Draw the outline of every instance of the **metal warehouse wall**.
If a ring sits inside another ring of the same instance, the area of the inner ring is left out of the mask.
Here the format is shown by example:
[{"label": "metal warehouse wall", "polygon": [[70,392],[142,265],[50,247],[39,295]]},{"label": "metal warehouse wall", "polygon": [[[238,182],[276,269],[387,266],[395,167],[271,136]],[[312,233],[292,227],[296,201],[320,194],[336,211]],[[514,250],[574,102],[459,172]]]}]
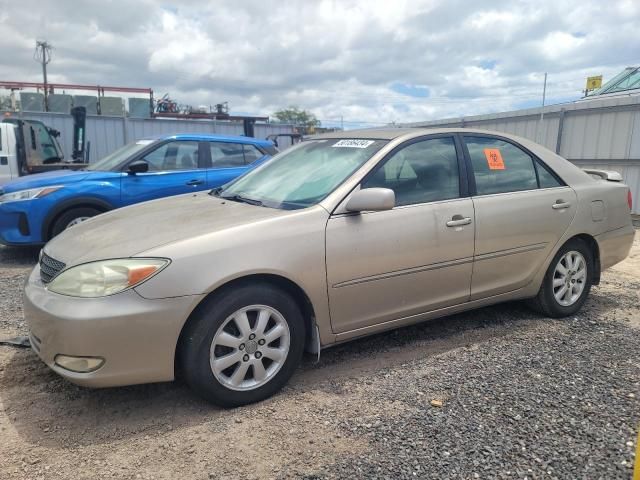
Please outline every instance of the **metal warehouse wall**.
[{"label": "metal warehouse wall", "polygon": [[[125,144],[142,138],[169,134],[186,133],[211,133],[227,135],[244,135],[243,124],[239,122],[234,122],[191,120],[145,119],[101,116],[87,116],[86,123],[86,141],[90,148],[90,161],[94,162],[112,152]],[[70,158],[73,150],[73,120],[71,115],[55,113],[37,113],[25,112],[21,114],[11,113],[11,115],[27,119],[40,120],[48,126],[59,130],[61,134],[59,140],[66,158]],[[290,133],[294,131],[292,126],[279,124],[254,124],[255,137],[264,139],[267,135],[275,133]]]},{"label": "metal warehouse wall", "polygon": [[633,192],[633,212],[640,215],[640,94],[622,96],[584,100],[572,103],[545,107],[542,123],[540,119],[541,108],[537,108],[494,114],[406,124],[402,126],[427,127],[473,127],[518,135],[535,141],[558,153],[579,166],[619,171]]}]

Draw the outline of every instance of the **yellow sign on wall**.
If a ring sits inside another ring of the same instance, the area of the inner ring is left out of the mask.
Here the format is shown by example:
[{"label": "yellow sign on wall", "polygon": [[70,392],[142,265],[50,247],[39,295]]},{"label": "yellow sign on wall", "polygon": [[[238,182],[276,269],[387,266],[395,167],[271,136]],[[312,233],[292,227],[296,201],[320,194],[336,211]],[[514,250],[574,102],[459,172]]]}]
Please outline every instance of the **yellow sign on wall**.
[{"label": "yellow sign on wall", "polygon": [[598,75],[600,76],[596,76],[588,77],[587,79],[586,90],[589,91],[601,88],[602,84],[602,75]]}]

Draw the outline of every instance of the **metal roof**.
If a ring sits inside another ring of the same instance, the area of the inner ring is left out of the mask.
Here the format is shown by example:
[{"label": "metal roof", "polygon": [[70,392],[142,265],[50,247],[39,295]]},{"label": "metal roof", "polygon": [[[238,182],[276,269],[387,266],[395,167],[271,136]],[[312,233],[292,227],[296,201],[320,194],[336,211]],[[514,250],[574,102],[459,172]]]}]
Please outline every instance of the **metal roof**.
[{"label": "metal roof", "polygon": [[599,89],[588,95],[588,97],[624,92],[640,89],[640,67],[628,67],[606,83]]}]

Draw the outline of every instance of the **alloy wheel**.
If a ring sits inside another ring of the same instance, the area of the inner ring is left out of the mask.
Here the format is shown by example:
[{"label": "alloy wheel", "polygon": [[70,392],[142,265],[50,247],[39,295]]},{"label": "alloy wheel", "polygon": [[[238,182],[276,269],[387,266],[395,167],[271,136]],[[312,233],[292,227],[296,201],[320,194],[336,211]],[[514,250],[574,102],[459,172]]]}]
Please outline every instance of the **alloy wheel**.
[{"label": "alloy wheel", "polygon": [[574,304],[581,296],[586,285],[587,277],[587,263],[584,257],[580,252],[574,251],[569,251],[562,256],[556,265],[553,277],[553,291],[556,301],[562,306],[568,307]]},{"label": "alloy wheel", "polygon": [[92,217],[85,216],[81,216],[83,217],[77,217],[70,221],[65,228],[66,229],[70,228],[89,219]]},{"label": "alloy wheel", "polygon": [[238,310],[228,317],[214,335],[210,349],[210,367],[216,379],[228,389],[244,391],[256,389],[268,382],[275,376],[285,363],[290,347],[290,335],[288,323],[280,312],[266,305],[251,305]]}]

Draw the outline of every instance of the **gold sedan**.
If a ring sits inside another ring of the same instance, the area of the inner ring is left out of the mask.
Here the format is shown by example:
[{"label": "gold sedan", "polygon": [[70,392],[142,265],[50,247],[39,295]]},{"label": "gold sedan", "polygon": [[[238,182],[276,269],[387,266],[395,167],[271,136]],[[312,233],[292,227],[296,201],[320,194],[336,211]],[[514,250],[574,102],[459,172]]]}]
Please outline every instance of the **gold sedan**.
[{"label": "gold sedan", "polygon": [[354,338],[500,302],[525,298],[544,315],[561,318],[578,312],[603,270],[626,258],[633,240],[629,189],[614,172],[584,171],[536,143],[517,137],[470,129],[392,129],[334,133],[302,142],[219,189],[149,202],[103,214],[65,231],[44,247],[40,261],[25,284],[25,312],[34,351],[55,371],[76,384],[98,387],[169,381],[180,375],[200,395],[221,406],[238,406],[269,397],[285,384],[300,362],[304,349],[319,356],[321,349]]}]

